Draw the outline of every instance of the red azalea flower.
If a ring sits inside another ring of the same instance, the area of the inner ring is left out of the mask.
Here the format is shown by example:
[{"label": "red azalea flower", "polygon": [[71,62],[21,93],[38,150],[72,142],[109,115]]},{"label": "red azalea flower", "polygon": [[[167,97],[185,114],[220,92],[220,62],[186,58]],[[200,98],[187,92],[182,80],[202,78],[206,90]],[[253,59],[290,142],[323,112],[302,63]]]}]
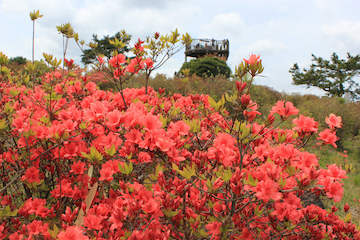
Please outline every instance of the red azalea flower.
[{"label": "red azalea flower", "polygon": [[346,175],[347,172],[339,167],[335,164],[331,164],[333,165],[328,165],[328,170],[326,172],[328,176],[335,180],[339,179],[343,178],[341,179],[349,178]]},{"label": "red azalea flower", "polygon": [[9,236],[9,240],[22,240],[23,238],[23,234],[20,234],[20,236],[17,232],[15,233],[14,233]]},{"label": "red azalea flower", "polygon": [[318,124],[315,120],[314,122],[314,118],[306,117],[302,115],[300,117],[293,120],[293,123],[297,125],[297,126],[292,129],[296,130],[300,130],[306,133],[310,132],[311,133],[316,133],[318,129],[318,127],[317,129]]},{"label": "red azalea flower", "polygon": [[71,167],[70,173],[80,174],[84,174],[85,169],[85,165],[87,165],[83,162],[75,162],[77,163],[73,163]]},{"label": "red azalea flower", "polygon": [[145,65],[146,63],[146,68],[149,69],[154,67],[153,64],[154,63],[151,58],[146,58],[148,59],[144,60]]},{"label": "red azalea flower", "polygon": [[106,167],[108,168],[102,168],[100,171],[100,176],[99,181],[112,181],[113,179],[112,174],[113,176],[114,172],[112,168]]},{"label": "red azalea flower", "polygon": [[282,143],[278,148],[278,155],[283,158],[286,159],[290,159],[292,157],[296,157],[299,153],[299,152],[292,144],[288,144]]},{"label": "red azalea flower", "polygon": [[22,182],[23,181],[27,180],[29,184],[30,183],[31,183],[35,182],[40,183],[40,172],[37,168],[33,167],[32,167],[28,169],[27,170],[24,176],[21,177]]},{"label": "red azalea flower", "polygon": [[276,201],[281,199],[282,195],[278,190],[279,184],[268,178],[264,181],[265,180],[261,180],[257,185],[254,190],[256,191],[256,196],[260,199],[267,203],[271,199],[275,200]]},{"label": "red azalea flower", "polygon": [[286,102],[285,104],[285,101],[278,101],[276,105],[273,107],[271,112],[272,114],[277,113],[281,116],[284,117],[289,117],[289,116],[298,114],[299,110],[295,108],[291,102]]},{"label": "red azalea flower", "polygon": [[220,229],[222,225],[222,223],[220,222],[215,221],[211,223],[208,223],[205,227],[208,231],[209,229],[208,234],[212,235],[211,238],[212,239],[217,240],[219,239]]},{"label": "red azalea flower", "polygon": [[122,54],[119,54],[109,60],[110,65],[111,65],[115,68],[119,68],[124,62],[125,64],[126,56]]},{"label": "red azalea flower", "polygon": [[344,190],[339,182],[334,182],[336,183],[330,183],[328,187],[326,189],[326,194],[329,198],[333,198],[334,200],[334,202],[340,202],[343,195],[343,192]]},{"label": "red azalea flower", "polygon": [[88,237],[83,235],[83,231],[79,228],[74,226],[69,226],[71,227],[67,227],[65,232],[63,231],[59,233],[57,237],[58,237],[59,240],[89,240],[89,238]]},{"label": "red azalea flower", "polygon": [[337,147],[338,146],[334,143],[338,140],[338,138],[335,133],[336,132],[333,132],[329,129],[325,129],[325,130],[319,133],[319,137],[317,139],[323,140],[325,144],[330,144],[334,146],[336,149]]},{"label": "red azalea flower", "polygon": [[155,199],[151,198],[151,199],[145,202],[142,206],[142,210],[149,214],[154,214],[158,211],[160,210],[160,205]]},{"label": "red azalea flower", "polygon": [[332,113],[328,116],[330,117],[326,117],[325,121],[329,126],[330,129],[334,129],[335,127],[337,128],[341,128],[342,124],[342,118],[340,116],[336,116],[336,115]]},{"label": "red azalea flower", "polygon": [[100,217],[93,215],[88,215],[84,217],[83,218],[84,222],[84,226],[88,228],[89,230],[93,229],[97,230],[101,230],[103,227],[101,223],[102,219]]}]

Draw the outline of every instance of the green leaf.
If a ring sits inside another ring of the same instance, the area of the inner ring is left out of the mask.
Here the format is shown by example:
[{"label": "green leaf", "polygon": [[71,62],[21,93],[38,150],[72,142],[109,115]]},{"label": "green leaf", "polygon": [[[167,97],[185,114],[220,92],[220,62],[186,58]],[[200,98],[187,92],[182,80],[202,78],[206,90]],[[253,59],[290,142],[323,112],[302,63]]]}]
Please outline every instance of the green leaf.
[{"label": "green leaf", "polygon": [[296,228],[298,226],[291,224],[285,229],[290,230],[292,230]]},{"label": "green leaf", "polygon": [[282,179],[284,178],[282,177],[281,176],[278,182],[280,186],[280,187],[284,187],[286,184],[286,179]]},{"label": "green leaf", "polygon": [[175,107],[175,105],[173,105],[172,110],[172,116],[175,116],[180,112],[180,108],[179,107]]},{"label": "green leaf", "polygon": [[281,143],[285,142],[287,135],[285,134],[283,134],[279,132],[278,135],[278,142]]},{"label": "green leaf", "polygon": [[344,219],[345,222],[350,222],[352,218],[352,215],[350,211],[349,214],[348,212]]},{"label": "green leaf", "polygon": [[129,239],[131,236],[132,232],[130,231],[126,231],[125,229],[125,236],[124,236],[119,239]]},{"label": "green leaf", "polygon": [[225,171],[222,177],[222,180],[225,182],[227,182],[231,179],[232,175],[232,171],[229,169]]},{"label": "green leaf", "polygon": [[256,178],[256,182],[255,180],[251,174],[248,174],[248,178],[245,182],[250,185],[254,187],[257,185],[258,180]]},{"label": "green leaf", "polygon": [[44,98],[46,100],[59,100],[63,97],[62,96],[57,94],[53,92],[53,93],[45,95]]},{"label": "green leaf", "polygon": [[158,177],[160,169],[162,172],[164,167],[164,166],[159,163],[160,164],[157,164],[155,173],[156,177]]},{"label": "green leaf", "polygon": [[[125,170],[121,164],[120,162],[118,165],[118,166],[121,173],[126,174]],[[124,166],[126,164],[125,162]]]},{"label": "green leaf", "polygon": [[178,171],[180,175],[187,179],[188,180],[192,179],[191,178],[191,175],[188,169],[186,168],[185,167],[183,171],[180,170]]},{"label": "green leaf", "polygon": [[6,128],[7,127],[6,120],[7,119],[4,119],[0,120],[0,130],[2,130]]},{"label": "green leaf", "polygon": [[168,217],[172,217],[176,216],[179,212],[180,211],[174,211],[164,210],[164,214]]},{"label": "green leaf", "polygon": [[216,111],[218,110],[217,104],[214,99],[210,96],[208,96],[208,100],[211,107]]},{"label": "green leaf", "polygon": [[255,215],[259,217],[260,216],[261,216],[264,210],[264,209],[259,210],[259,206],[256,206],[255,209],[254,214],[255,212]]},{"label": "green leaf", "polygon": [[172,163],[172,169],[178,172],[179,170],[178,166],[174,163]]},{"label": "green leaf", "polygon": [[25,132],[22,133],[23,136],[27,138],[30,138],[28,137],[32,136],[36,135],[36,132],[35,134],[31,128],[29,131]]},{"label": "green leaf", "polygon": [[150,174],[149,176],[150,180],[152,180],[154,182],[157,180],[157,176],[154,174]]},{"label": "green leaf", "polygon": [[218,109],[222,108],[222,107],[225,103],[225,101],[224,94],[221,99],[218,101],[217,106]]},{"label": "green leaf", "polygon": [[228,102],[232,102],[232,98],[229,96],[227,92],[225,92],[225,98]]},{"label": "green leaf", "polygon": [[51,237],[55,238],[55,240],[59,232],[59,230],[56,224],[55,223],[52,231],[49,227],[48,232],[50,233]]},{"label": "green leaf", "polygon": [[129,167],[126,162],[125,164],[124,162],[125,174],[128,175],[129,171]]},{"label": "green leaf", "polygon": [[97,150],[93,145],[90,150],[90,155],[92,159],[93,162],[100,164],[103,159],[103,157],[101,153],[97,151]]},{"label": "green leaf", "polygon": [[21,91],[19,91],[13,88],[11,88],[9,92],[9,94],[15,97],[15,96],[19,95]]},{"label": "green leaf", "polygon": [[301,224],[301,227],[304,232],[307,233],[309,232],[309,228],[308,230],[304,224]]},{"label": "green leaf", "polygon": [[143,184],[148,191],[151,191],[152,190],[153,182],[147,178],[147,179],[144,180]]},{"label": "green leaf", "polygon": [[163,125],[162,124],[162,128],[166,127],[168,119],[167,117],[163,117],[163,115],[160,115],[160,118],[159,118]]},{"label": "green leaf", "polygon": [[111,147],[112,148],[107,149],[109,148],[105,148],[105,152],[110,156],[111,156],[111,157],[115,155],[116,151],[114,143]]},{"label": "green leaf", "polygon": [[129,166],[128,169],[129,173],[128,171],[128,175],[132,173],[133,169],[133,165],[131,161],[128,166]]},{"label": "green leaf", "polygon": [[201,125],[199,120],[197,119],[193,119],[191,122],[190,126],[191,130],[193,133],[197,133],[200,132],[201,128]]},{"label": "green leaf", "polygon": [[206,237],[210,234],[206,233],[206,231],[202,228],[198,228],[198,232],[202,237]]},{"label": "green leaf", "polygon": [[17,214],[18,213],[18,209],[16,209],[13,211],[12,212],[9,205],[6,205],[3,210],[3,212],[4,216],[9,217],[15,217]]},{"label": "green leaf", "polygon": [[81,155],[86,158],[90,160],[91,160],[91,156],[90,155],[85,153],[86,152],[81,152]]},{"label": "green leaf", "polygon": [[84,122],[81,122],[79,126],[80,129],[83,130],[84,130],[89,126],[88,123]]},{"label": "green leaf", "polygon": [[211,180],[209,178],[206,183],[207,188],[208,186],[208,191],[211,192],[213,191],[213,184]]},{"label": "green leaf", "polygon": [[214,205],[212,201],[210,200],[209,199],[208,204],[209,208],[212,209]]},{"label": "green leaf", "polygon": [[297,172],[296,167],[292,166],[287,166],[285,171],[290,175],[288,176],[292,176]]},{"label": "green leaf", "polygon": [[12,102],[7,102],[5,105],[4,111],[6,112],[4,113],[11,114],[14,110],[14,108],[12,106]]}]

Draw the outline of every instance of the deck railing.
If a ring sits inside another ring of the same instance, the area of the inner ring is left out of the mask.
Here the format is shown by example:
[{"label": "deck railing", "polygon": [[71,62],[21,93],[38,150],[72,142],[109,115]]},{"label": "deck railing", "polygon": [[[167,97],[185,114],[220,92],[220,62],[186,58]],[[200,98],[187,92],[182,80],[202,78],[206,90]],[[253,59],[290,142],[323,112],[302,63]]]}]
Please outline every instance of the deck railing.
[{"label": "deck railing", "polygon": [[204,39],[193,39],[192,43],[188,45],[186,45],[186,51],[193,50],[202,49],[206,49],[216,51],[228,51],[229,42],[227,39],[225,40]]}]

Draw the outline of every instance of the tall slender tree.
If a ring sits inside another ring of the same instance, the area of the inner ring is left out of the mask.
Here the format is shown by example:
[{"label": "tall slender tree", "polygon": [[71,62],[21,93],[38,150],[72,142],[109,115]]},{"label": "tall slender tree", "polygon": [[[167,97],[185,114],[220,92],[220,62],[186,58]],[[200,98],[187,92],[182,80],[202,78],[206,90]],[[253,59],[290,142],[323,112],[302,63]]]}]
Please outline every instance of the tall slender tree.
[{"label": "tall slender tree", "polygon": [[43,17],[43,15],[40,15],[39,10],[35,12],[35,10],[32,12],[30,12],[30,17],[32,22],[33,20],[33,36],[32,43],[33,41],[32,48],[32,62],[34,62],[34,53],[35,43],[34,45],[35,37],[35,20],[39,18]]}]

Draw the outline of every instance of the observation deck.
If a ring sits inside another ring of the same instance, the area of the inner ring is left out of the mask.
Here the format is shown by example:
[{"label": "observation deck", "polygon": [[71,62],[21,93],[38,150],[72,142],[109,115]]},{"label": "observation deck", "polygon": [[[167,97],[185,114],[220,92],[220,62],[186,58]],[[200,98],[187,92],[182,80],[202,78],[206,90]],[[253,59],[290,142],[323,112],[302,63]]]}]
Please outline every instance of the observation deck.
[{"label": "observation deck", "polygon": [[193,39],[191,43],[191,44],[186,45],[185,54],[185,62],[187,62],[187,57],[192,57],[196,58],[203,57],[207,55],[211,55],[225,58],[227,61],[229,54],[229,43],[228,39],[224,40],[204,39]]}]

